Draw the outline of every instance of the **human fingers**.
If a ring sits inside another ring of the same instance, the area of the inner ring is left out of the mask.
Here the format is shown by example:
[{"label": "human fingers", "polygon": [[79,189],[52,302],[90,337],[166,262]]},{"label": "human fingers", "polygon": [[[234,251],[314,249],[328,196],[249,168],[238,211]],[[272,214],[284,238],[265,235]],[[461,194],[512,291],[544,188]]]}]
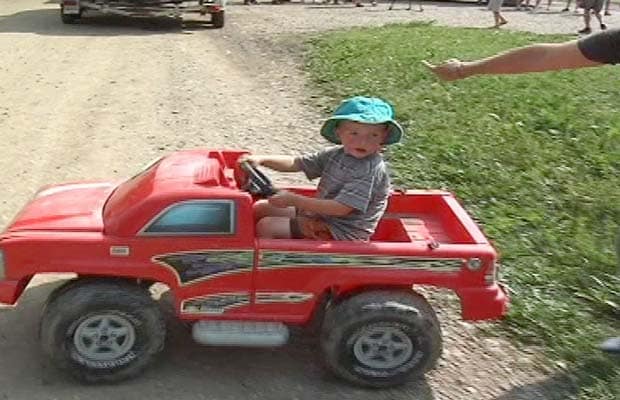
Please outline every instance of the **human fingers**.
[{"label": "human fingers", "polygon": [[268,199],[269,203],[274,206],[279,207],[288,207],[294,205],[294,197],[295,195],[291,193],[284,190],[280,190]]},{"label": "human fingers", "polygon": [[436,66],[428,61],[426,60],[421,60],[421,63],[426,67],[431,70],[434,70]]},{"label": "human fingers", "polygon": [[269,204],[275,207],[282,208],[286,207],[288,206],[287,202],[286,197],[283,193],[277,193],[272,196],[268,198],[268,200]]}]

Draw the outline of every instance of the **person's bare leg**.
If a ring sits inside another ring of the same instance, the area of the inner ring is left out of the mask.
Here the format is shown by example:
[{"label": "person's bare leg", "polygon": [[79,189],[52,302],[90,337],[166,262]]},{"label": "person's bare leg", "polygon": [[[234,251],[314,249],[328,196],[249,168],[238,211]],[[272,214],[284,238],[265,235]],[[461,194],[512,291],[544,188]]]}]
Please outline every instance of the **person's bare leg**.
[{"label": "person's bare leg", "polygon": [[507,22],[507,20],[502,16],[500,12],[493,12],[494,19],[495,23],[494,28],[498,28],[502,25],[506,24]]},{"label": "person's bare leg", "polygon": [[591,30],[590,26],[590,22],[591,18],[590,11],[588,8],[586,11],[585,9],[583,15],[585,27],[579,32],[582,33],[589,33],[590,29]]},{"label": "person's bare leg", "polygon": [[291,238],[290,222],[290,218],[284,217],[276,217],[271,216],[260,219],[256,225],[257,236],[261,238],[280,239],[284,239]]},{"label": "person's bare leg", "polygon": [[602,16],[600,12],[596,12],[596,10],[594,14],[598,21],[601,29],[603,30],[606,29],[606,25],[603,22]]},{"label": "person's bare leg", "polygon": [[269,204],[267,200],[259,200],[254,205],[254,213],[256,224],[256,228],[257,236],[263,238],[291,238],[290,225],[290,220],[296,216],[296,211],[294,207],[284,207],[286,208],[275,207]]},{"label": "person's bare leg", "polygon": [[272,216],[277,216],[290,218],[294,218],[296,214],[296,211],[294,207],[287,207],[285,208],[275,207],[269,204],[267,200],[258,200],[254,205],[254,211],[255,221],[259,221],[261,219],[265,217]]}]

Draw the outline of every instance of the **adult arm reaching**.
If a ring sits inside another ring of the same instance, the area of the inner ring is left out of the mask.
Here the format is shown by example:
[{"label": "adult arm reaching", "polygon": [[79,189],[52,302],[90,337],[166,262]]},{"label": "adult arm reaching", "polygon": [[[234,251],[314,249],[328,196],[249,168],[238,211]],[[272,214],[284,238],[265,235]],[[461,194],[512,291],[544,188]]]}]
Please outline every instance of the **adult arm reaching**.
[{"label": "adult arm reaching", "polygon": [[620,28],[601,32],[582,39],[559,43],[535,44],[509,50],[483,59],[465,62],[457,59],[451,59],[437,65],[426,61],[421,62],[441,79],[448,81],[462,79],[476,75],[517,74],[567,69],[574,69],[598,66],[602,64],[614,64],[620,62]]}]

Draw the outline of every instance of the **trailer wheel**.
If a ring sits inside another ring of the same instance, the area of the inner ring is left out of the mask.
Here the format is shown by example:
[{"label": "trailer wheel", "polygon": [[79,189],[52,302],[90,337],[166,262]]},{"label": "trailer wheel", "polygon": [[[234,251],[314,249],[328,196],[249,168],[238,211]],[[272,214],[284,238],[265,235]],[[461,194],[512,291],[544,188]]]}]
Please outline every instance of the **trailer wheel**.
[{"label": "trailer wheel", "polygon": [[125,282],[103,281],[88,281],[74,284],[59,292],[46,306],[41,320],[40,333],[42,348],[56,366],[70,373],[80,380],[91,383],[102,382],[113,382],[133,377],[146,368],[158,353],[163,349],[165,336],[165,325],[160,310],[147,291],[137,286]]},{"label": "trailer wheel", "polygon": [[421,296],[412,292],[398,291],[372,291],[357,295],[345,300],[328,310],[323,324],[321,336],[321,346],[324,359],[329,369],[341,378],[358,385],[377,388],[393,386],[402,384],[412,377],[418,377],[434,366],[441,353],[442,345],[441,333],[437,317],[428,302]]},{"label": "trailer wheel", "polygon": [[219,12],[212,13],[211,16],[212,17],[211,21],[214,27],[216,28],[220,28],[224,27],[225,19],[225,15],[224,11],[217,11]]},{"label": "trailer wheel", "polygon": [[81,13],[79,14],[65,14],[63,5],[61,5],[60,8],[61,19],[64,24],[74,24],[81,17]]}]

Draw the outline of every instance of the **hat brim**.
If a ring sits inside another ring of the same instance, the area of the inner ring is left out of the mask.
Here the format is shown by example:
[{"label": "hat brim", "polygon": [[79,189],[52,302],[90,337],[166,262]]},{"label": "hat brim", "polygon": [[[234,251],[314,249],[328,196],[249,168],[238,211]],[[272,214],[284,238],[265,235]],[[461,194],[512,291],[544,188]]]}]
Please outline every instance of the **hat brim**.
[{"label": "hat brim", "polygon": [[369,123],[367,120],[363,120],[358,114],[354,114],[350,115],[343,115],[333,116],[326,120],[320,131],[321,135],[334,144],[342,144],[336,133],[336,128],[341,121],[352,121],[367,124],[387,124],[389,128],[389,132],[384,144],[388,145],[398,143],[401,139],[403,135],[403,129],[396,120],[391,119]]}]

